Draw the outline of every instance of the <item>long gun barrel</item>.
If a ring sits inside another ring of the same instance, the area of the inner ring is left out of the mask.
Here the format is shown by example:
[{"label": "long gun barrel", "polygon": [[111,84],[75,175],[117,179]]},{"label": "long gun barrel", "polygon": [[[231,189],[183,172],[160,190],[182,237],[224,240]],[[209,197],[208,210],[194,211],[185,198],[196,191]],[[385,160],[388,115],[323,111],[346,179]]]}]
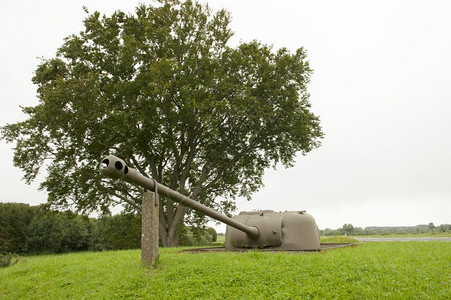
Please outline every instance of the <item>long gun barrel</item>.
[{"label": "long gun barrel", "polygon": [[144,188],[155,192],[157,190],[159,194],[169,198],[173,201],[198,211],[210,217],[226,224],[243,232],[245,232],[250,239],[254,240],[258,238],[260,234],[259,229],[255,226],[249,226],[235,220],[219,213],[218,212],[195,201],[159,183],[154,180],[144,176],[134,169],[127,166],[123,160],[115,156],[110,155],[103,159],[100,170],[103,175],[115,179],[122,179],[130,183],[138,185]]}]

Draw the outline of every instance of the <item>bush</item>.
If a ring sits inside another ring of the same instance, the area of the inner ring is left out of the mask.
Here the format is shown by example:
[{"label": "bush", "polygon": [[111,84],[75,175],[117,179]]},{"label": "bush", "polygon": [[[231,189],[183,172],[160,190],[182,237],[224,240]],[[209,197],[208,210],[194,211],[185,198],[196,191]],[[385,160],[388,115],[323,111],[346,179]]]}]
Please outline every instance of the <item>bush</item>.
[{"label": "bush", "polygon": [[103,234],[102,235],[105,226],[103,225],[106,223],[101,220],[103,219],[90,219],[89,222],[88,226],[89,236],[89,249],[92,251],[103,251],[108,250],[107,240],[106,242],[105,237]]},{"label": "bush", "polygon": [[7,254],[1,254],[0,252],[0,268],[5,268],[13,265],[17,263],[18,261],[17,255],[9,253]]},{"label": "bush", "polygon": [[19,203],[0,203],[0,253],[21,253],[25,251],[27,230],[30,223],[38,209],[38,207],[31,207],[27,204]]},{"label": "bush", "polygon": [[190,226],[182,226],[179,230],[179,246],[210,246],[217,238],[217,234],[214,228],[201,228]]},{"label": "bush", "polygon": [[[31,207],[27,204],[17,203],[0,203],[0,253],[26,253],[30,254],[51,253],[62,253],[87,250],[96,251],[130,249],[138,249],[141,245],[141,214],[123,213],[117,215],[104,217],[97,219],[90,219],[69,211],[63,212],[51,210],[45,205]],[[179,246],[208,246],[216,241],[218,235],[214,228],[202,228],[187,226],[181,226],[179,233]],[[8,259],[3,254],[2,259]]]},{"label": "bush", "polygon": [[26,240],[26,249],[28,253],[62,253],[74,251],[88,250],[89,246],[89,233],[87,227],[87,221],[82,217],[70,212],[61,213],[61,212],[46,210],[42,209],[34,216],[29,225]]},{"label": "bush", "polygon": [[217,237],[218,235],[215,229],[211,227],[209,227],[208,229],[207,227],[207,231],[212,237],[212,241],[213,243],[217,241]]},{"label": "bush", "polygon": [[122,213],[120,214],[100,219],[100,223],[97,228],[100,234],[97,238],[97,247],[101,247],[104,250],[113,250],[136,249],[140,248],[141,244],[141,215],[129,213]]}]

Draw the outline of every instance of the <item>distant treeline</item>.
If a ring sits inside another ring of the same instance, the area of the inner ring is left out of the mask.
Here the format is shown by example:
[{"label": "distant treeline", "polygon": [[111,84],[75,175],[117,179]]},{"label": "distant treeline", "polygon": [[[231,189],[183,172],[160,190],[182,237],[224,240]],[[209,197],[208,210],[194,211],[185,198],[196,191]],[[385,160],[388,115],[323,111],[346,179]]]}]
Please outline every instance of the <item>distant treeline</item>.
[{"label": "distant treeline", "polygon": [[[43,253],[61,253],[79,251],[95,251],[129,249],[141,248],[141,214],[123,213],[117,215],[98,218],[90,218],[76,214],[70,211],[62,212],[51,210],[44,206],[32,206],[20,203],[0,203],[0,253],[16,253],[20,254]],[[179,233],[179,241],[181,246],[200,245],[208,245],[216,241],[217,234],[213,228],[201,229],[194,229],[190,227],[182,227]]]},{"label": "distant treeline", "polygon": [[351,224],[344,224],[341,228],[335,229],[336,230],[327,228],[323,230],[320,230],[320,234],[325,236],[340,235],[382,235],[405,234],[435,233],[442,233],[451,232],[451,224],[442,224],[436,227],[432,222],[427,225],[405,226],[399,226],[391,227],[387,226],[379,227],[374,226],[372,227],[365,227],[364,229],[360,227],[355,227]]}]

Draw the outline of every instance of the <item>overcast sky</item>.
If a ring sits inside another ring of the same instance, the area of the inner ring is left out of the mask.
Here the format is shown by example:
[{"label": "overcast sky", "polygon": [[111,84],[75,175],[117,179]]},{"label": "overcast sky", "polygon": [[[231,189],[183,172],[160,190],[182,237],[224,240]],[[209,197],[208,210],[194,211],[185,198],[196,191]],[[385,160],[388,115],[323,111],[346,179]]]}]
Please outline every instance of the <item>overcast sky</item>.
[{"label": "overcast sky", "polygon": [[[304,210],[313,215],[320,229],[341,227],[345,222],[361,227],[451,223],[451,1],[423,1],[276,1],[212,0],[207,2],[214,9],[226,8],[232,13],[233,19],[231,26],[235,34],[230,45],[255,39],[278,48],[285,47],[293,51],[301,46],[307,49],[311,66],[314,70],[309,87],[313,112],[320,116],[325,136],[321,147],[304,156],[298,156],[294,168],[269,170],[264,178],[265,187],[255,194],[251,202],[238,200],[238,210],[266,209],[281,210]],[[82,30],[85,16],[82,6],[110,15],[115,9],[132,13],[140,1],[87,0],[83,1],[1,0],[0,5],[0,126],[25,119],[19,107],[37,105],[36,88],[30,81],[41,57],[52,58],[65,37]],[[29,186],[21,181],[22,173],[12,165],[13,145],[0,140],[0,202],[21,202],[36,204],[46,202],[46,193],[37,191],[38,183]]]}]

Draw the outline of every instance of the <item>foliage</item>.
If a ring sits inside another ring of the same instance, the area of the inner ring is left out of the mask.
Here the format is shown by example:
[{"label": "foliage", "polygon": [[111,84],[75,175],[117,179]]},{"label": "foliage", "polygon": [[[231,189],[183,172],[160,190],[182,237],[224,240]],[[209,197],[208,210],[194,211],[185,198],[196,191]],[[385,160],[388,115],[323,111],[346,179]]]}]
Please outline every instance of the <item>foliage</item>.
[{"label": "foliage", "polygon": [[437,227],[437,228],[439,232],[443,233],[448,232],[448,233],[451,232],[451,224],[442,224]]},{"label": "foliage", "polygon": [[451,224],[442,224],[436,227],[435,226],[431,227],[432,222],[427,225],[405,226],[385,226],[375,227],[377,226],[366,227],[363,229],[360,227],[355,227],[351,224],[345,224],[340,228],[334,230],[329,228],[323,229],[325,230],[320,230],[320,234],[324,236],[341,235],[394,235],[417,234],[434,234],[433,229],[437,229],[437,232],[442,233],[451,233]]},{"label": "foliage", "polygon": [[202,228],[190,226],[181,226],[181,229],[179,231],[179,246],[209,246],[216,242],[215,233],[216,233],[215,229],[210,227],[208,228]]},{"label": "foliage", "polygon": [[55,253],[85,250],[89,249],[89,229],[87,225],[88,219],[70,212],[60,212],[49,210],[46,205],[36,206],[31,206],[21,203],[0,203],[0,253],[40,253],[44,252]]},{"label": "foliage", "polygon": [[9,253],[2,254],[0,251],[0,269],[3,268],[5,268],[14,265],[18,262],[19,259],[18,259],[17,255]]},{"label": "foliage", "polygon": [[[280,164],[286,167],[292,166],[297,153],[305,154],[319,146],[322,133],[318,117],[311,112],[307,87],[311,73],[305,50],[301,47],[292,53],[284,48],[276,50],[256,41],[239,44],[235,49],[226,45],[231,35],[229,13],[223,10],[213,13],[207,6],[190,1],[165,0],[150,6],[139,5],[133,15],[118,11],[110,16],[102,16],[99,12],[89,13],[84,21],[85,31],[67,37],[54,58],[46,59],[37,67],[33,81],[37,86],[39,105],[23,108],[28,120],[2,127],[1,137],[8,142],[15,142],[14,165],[23,169],[25,182],[31,182],[43,167],[47,165],[47,175],[41,186],[48,194],[48,203],[62,207],[73,206],[79,210],[108,212],[113,205],[124,204],[128,210],[139,211],[142,189],[123,183],[101,178],[97,170],[98,161],[107,154],[117,154],[142,173],[208,206],[227,212],[234,209],[234,199],[239,196],[249,197],[262,186],[262,176],[266,168]],[[187,207],[177,206],[167,199],[162,199],[160,210],[161,225],[160,234],[164,245],[176,245],[177,229],[186,215],[188,223],[202,225],[203,216],[188,212]]]},{"label": "foliage", "polygon": [[33,218],[28,227],[26,242],[27,252],[39,252],[60,253],[72,251],[87,250],[89,245],[88,231],[84,222],[81,217],[70,212],[61,213],[56,211],[41,210]]},{"label": "foliage", "polygon": [[431,231],[432,234],[435,227],[436,228],[434,224],[431,222],[428,224],[428,227]]},{"label": "foliage", "polygon": [[218,235],[215,229],[211,227],[210,227],[206,229],[209,234],[210,234],[212,238],[212,242],[216,242],[217,241],[217,237]]},{"label": "foliage", "polygon": [[[23,254],[38,253],[60,253],[89,250],[94,251],[136,249],[141,248],[141,214],[123,213],[112,216],[103,216],[98,219],[84,217],[71,212],[62,212],[50,210],[46,206],[32,207],[26,204],[16,203],[10,203],[6,204],[0,203],[0,219],[2,223],[0,239],[0,253],[19,253]],[[179,233],[182,246],[210,246],[215,240],[216,232],[213,228],[196,228],[183,226]],[[20,237],[14,237],[14,233],[21,233]],[[21,243],[10,243],[13,239]]]},{"label": "foliage", "polygon": [[112,252],[82,253],[53,256],[30,257],[7,269],[0,269],[0,299],[125,299],[300,299],[448,299],[451,292],[451,253],[448,242],[392,242],[388,243],[364,243],[356,247],[345,248],[317,253],[305,253],[299,254],[250,251],[246,252],[198,253],[182,253],[179,248],[161,249],[158,268],[149,270],[140,265],[140,252],[133,250]]},{"label": "foliage", "polygon": [[0,253],[20,253],[25,251],[27,230],[30,223],[37,209],[36,207],[31,207],[27,204],[15,203],[0,203]]},{"label": "foliage", "polygon": [[139,215],[128,213],[123,213],[109,217],[105,217],[98,220],[102,229],[100,235],[100,240],[102,240],[102,250],[119,249],[137,249],[141,247],[141,216]]}]

